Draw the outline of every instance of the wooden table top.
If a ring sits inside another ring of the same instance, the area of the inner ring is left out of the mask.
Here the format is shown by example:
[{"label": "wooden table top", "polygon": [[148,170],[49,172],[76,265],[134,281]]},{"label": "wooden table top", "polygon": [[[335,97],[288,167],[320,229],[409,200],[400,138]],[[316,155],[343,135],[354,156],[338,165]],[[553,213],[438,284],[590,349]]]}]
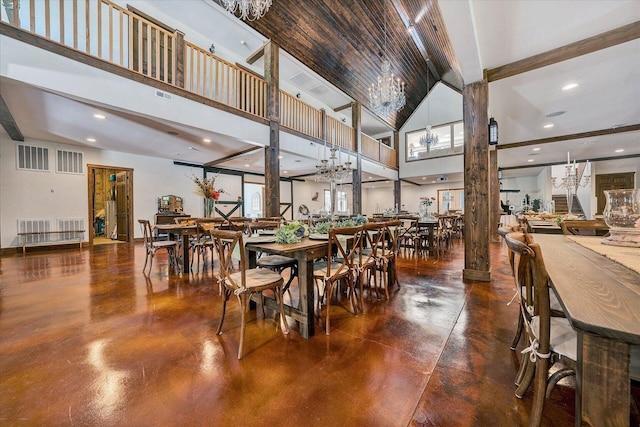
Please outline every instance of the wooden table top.
[{"label": "wooden table top", "polygon": [[546,268],[555,290],[574,329],[633,344],[640,344],[640,274],[584,247],[562,235],[535,234],[532,239],[541,246]]},{"label": "wooden table top", "polygon": [[262,250],[267,249],[271,253],[286,255],[294,252],[327,247],[327,240],[315,240],[305,237],[300,242],[292,244],[278,243],[247,243],[246,246],[251,249],[255,249]]}]

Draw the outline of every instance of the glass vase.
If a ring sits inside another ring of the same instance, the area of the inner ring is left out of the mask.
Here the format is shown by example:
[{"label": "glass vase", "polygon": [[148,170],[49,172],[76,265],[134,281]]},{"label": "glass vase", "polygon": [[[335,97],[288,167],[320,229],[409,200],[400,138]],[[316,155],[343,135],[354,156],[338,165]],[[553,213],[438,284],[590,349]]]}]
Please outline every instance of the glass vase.
[{"label": "glass vase", "polygon": [[206,198],[208,199],[204,199],[204,217],[207,218],[214,218],[215,216],[215,200],[210,198]]},{"label": "glass vase", "polygon": [[622,189],[620,190],[610,190],[604,191],[606,199],[606,205],[604,211],[604,219],[610,230],[610,236],[604,239],[602,243],[607,245],[633,247],[640,247],[640,189]]}]

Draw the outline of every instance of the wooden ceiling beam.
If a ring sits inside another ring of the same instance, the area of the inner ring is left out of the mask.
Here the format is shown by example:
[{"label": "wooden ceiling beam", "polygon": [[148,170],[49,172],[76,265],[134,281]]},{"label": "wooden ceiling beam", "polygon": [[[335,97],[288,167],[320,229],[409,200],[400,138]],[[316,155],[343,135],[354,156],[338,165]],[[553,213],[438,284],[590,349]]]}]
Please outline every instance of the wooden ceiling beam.
[{"label": "wooden ceiling beam", "polygon": [[252,147],[248,149],[232,154],[228,156],[205,163],[204,167],[209,167],[217,165],[236,158],[247,154],[251,154],[257,151],[265,149],[264,147],[258,146],[256,147]]},{"label": "wooden ceiling beam", "polygon": [[496,146],[498,150],[522,147],[536,145],[559,142],[569,140],[580,139],[599,136],[615,134],[619,133],[636,131],[640,130],[640,124],[636,124],[632,125],[618,127],[579,133],[533,140],[524,141]]},{"label": "wooden ceiling beam", "polygon": [[334,112],[339,112],[350,108],[353,106],[353,102],[350,102],[348,103],[338,107],[334,108]]},{"label": "wooden ceiling beam", "polygon": [[259,48],[247,57],[246,61],[250,66],[264,56],[265,47],[270,41],[271,40],[266,40],[264,44]]},{"label": "wooden ceiling beam", "polygon": [[640,20],[630,24],[554,49],[514,62],[487,70],[487,78],[489,82],[495,81],[540,68],[584,55],[623,43],[640,38]]},{"label": "wooden ceiling beam", "polygon": [[17,141],[24,141],[24,137],[21,132],[2,96],[0,94],[0,123],[3,127],[12,140]]}]

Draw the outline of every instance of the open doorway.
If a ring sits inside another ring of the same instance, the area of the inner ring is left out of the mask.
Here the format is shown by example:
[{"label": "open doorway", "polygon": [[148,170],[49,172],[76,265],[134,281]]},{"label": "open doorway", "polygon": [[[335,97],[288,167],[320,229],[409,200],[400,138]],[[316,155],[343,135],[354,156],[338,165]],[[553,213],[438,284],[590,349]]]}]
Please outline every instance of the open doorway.
[{"label": "open doorway", "polygon": [[89,218],[92,225],[89,229],[89,244],[102,244],[124,242],[131,242],[133,238],[133,222],[132,218],[133,194],[133,169],[94,165],[87,165],[89,183],[88,187],[89,213]]}]

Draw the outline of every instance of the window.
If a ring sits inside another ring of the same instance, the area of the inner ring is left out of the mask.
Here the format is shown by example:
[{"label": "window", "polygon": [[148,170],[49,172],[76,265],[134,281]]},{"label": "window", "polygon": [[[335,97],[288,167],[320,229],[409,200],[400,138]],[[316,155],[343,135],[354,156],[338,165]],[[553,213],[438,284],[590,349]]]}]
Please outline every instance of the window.
[{"label": "window", "polygon": [[463,121],[446,124],[432,127],[431,131],[438,136],[438,143],[428,146],[420,144],[421,137],[425,134],[426,130],[422,129],[406,133],[406,162],[412,161],[458,154],[463,153],[464,136],[463,125]]},{"label": "window", "polygon": [[262,211],[262,205],[261,198],[260,194],[256,192],[251,197],[251,210],[257,212]]},{"label": "window", "polygon": [[[347,195],[346,191],[336,190],[337,208],[335,213],[348,213]],[[324,208],[327,212],[331,212],[331,195],[330,190],[325,189],[324,192],[325,208]]]}]

